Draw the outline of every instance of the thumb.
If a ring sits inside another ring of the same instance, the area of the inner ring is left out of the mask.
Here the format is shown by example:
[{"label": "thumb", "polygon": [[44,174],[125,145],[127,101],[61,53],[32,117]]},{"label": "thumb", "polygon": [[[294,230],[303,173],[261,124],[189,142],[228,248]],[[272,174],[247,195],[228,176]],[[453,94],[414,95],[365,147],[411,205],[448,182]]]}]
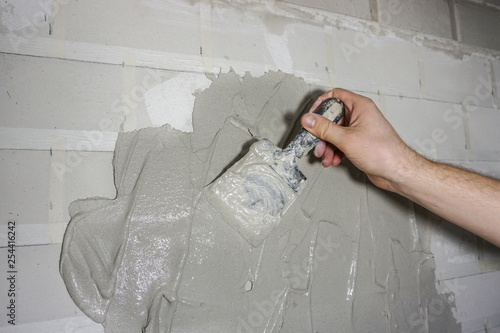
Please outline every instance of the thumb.
[{"label": "thumb", "polygon": [[341,144],[342,132],[346,129],[334,123],[328,119],[320,115],[312,113],[307,113],[302,116],[301,121],[302,126],[309,132],[313,135],[336,146],[340,148]]}]

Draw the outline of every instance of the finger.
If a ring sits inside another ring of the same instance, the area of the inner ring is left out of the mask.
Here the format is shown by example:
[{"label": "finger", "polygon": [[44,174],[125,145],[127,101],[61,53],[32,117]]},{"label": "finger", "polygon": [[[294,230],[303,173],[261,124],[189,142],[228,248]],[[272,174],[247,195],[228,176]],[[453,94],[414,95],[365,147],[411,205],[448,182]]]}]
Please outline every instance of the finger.
[{"label": "finger", "polygon": [[363,96],[357,94],[345,89],[339,88],[335,88],[331,90],[324,93],[318,97],[311,107],[309,112],[313,112],[315,110],[326,100],[333,97],[339,98],[347,107],[350,110],[352,110],[357,101],[361,98],[363,98]]},{"label": "finger", "polygon": [[334,152],[334,156],[332,161],[332,165],[335,166],[339,165],[344,157],[345,156],[341,150],[335,149]]},{"label": "finger", "polygon": [[335,97],[340,99],[344,104],[348,110],[354,110],[359,100],[365,98],[362,96],[347,90],[339,88],[334,88],[336,89],[331,90],[331,97]]},{"label": "finger", "polygon": [[325,167],[332,165],[332,163],[334,156],[334,151],[332,146],[328,144],[323,155],[322,161],[322,165]]},{"label": "finger", "polygon": [[331,143],[335,146],[342,150],[343,148],[343,135],[346,130],[346,128],[335,124],[331,121],[320,115],[312,113],[307,113],[302,116],[301,121],[303,127],[313,135],[323,140]]},{"label": "finger", "polygon": [[322,157],[326,148],[327,144],[325,141],[321,140],[321,141],[317,143],[314,149],[314,155],[319,158]]},{"label": "finger", "polygon": [[332,98],[332,90],[331,90],[327,92],[318,97],[311,107],[309,111],[309,112],[313,112],[326,100],[330,98]]}]

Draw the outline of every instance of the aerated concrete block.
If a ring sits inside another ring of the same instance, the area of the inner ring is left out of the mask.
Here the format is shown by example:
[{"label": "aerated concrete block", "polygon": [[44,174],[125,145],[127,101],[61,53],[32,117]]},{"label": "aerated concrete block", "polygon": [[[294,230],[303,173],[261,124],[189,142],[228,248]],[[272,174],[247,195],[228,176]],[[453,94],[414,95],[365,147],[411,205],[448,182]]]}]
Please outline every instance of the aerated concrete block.
[{"label": "aerated concrete block", "polygon": [[500,59],[491,59],[492,69],[492,73],[491,73],[493,89],[495,107],[500,108]]},{"label": "aerated concrete block", "polygon": [[455,10],[458,23],[457,22],[459,40],[467,44],[496,50],[500,50],[500,34],[497,32],[500,31],[500,10],[489,7],[471,3],[455,3]]},{"label": "aerated concrete block", "polygon": [[445,103],[419,99],[414,99],[385,96],[385,105],[380,106],[385,109],[386,116],[403,140],[411,147],[428,158],[440,160],[462,160],[466,159],[464,128],[464,121],[461,115],[461,106],[457,104]]},{"label": "aerated concrete block", "polygon": [[500,290],[498,286],[500,283],[500,271],[472,275],[446,281],[449,290],[453,292],[456,306],[461,311],[457,311],[457,321],[462,323],[462,328],[463,332],[476,332],[485,326],[485,322],[491,323],[491,326],[497,326],[500,322]]},{"label": "aerated concrete block", "polygon": [[444,0],[427,1],[425,0],[378,0],[378,19],[380,23],[415,31],[447,38],[452,38],[452,28],[450,16],[450,10],[448,1]]},{"label": "aerated concrete block", "polygon": [[144,102],[145,91],[178,73],[160,70],[117,66],[113,65],[75,61],[64,61],[57,59],[6,54],[0,56],[0,89],[5,92],[0,95],[0,104],[2,108],[0,115],[0,126],[22,128],[91,131],[99,130],[107,132],[118,132],[125,118],[133,129],[152,126]]},{"label": "aerated concrete block", "polygon": [[500,162],[500,148],[499,144],[500,140],[500,110],[495,108],[471,107],[467,110],[468,138],[468,148],[471,154],[471,158],[475,161],[491,161]]},{"label": "aerated concrete block", "polygon": [[356,17],[364,19],[371,19],[370,0],[339,0],[335,1],[323,0],[284,0],[282,1],[298,5],[306,6],[324,10],[339,13]]},{"label": "aerated concrete block", "polygon": [[[7,319],[3,319],[0,323],[0,332],[14,332],[10,329],[19,327],[19,331],[45,331],[37,328],[22,326],[39,322],[39,328],[44,322],[73,317],[84,316],[71,299],[60,276],[58,266],[61,249],[60,244],[51,245],[16,247],[16,260],[15,288],[16,314],[15,326],[7,325]],[[9,275],[5,274],[0,283],[0,290],[3,296],[4,302],[8,302],[7,291],[11,286],[7,279]],[[4,251],[0,261],[3,267],[7,267],[7,255]],[[59,332],[72,332],[74,328],[67,327]],[[50,329],[45,332],[55,331]]]},{"label": "aerated concrete block", "polygon": [[422,90],[422,96],[427,99],[455,103],[462,103],[465,105],[476,105],[489,107],[493,106],[493,100],[490,71],[490,64],[487,60],[478,56],[463,55],[463,58],[458,58],[454,55],[424,47],[419,47],[420,79]]},{"label": "aerated concrete block", "polygon": [[49,230],[51,223],[67,223],[70,218],[67,208],[72,201],[84,197],[94,197],[99,196],[111,198],[115,196],[115,189],[112,179],[113,172],[112,167],[113,152],[96,152],[68,151],[63,153],[64,161],[54,161],[54,157],[58,152],[52,151],[52,157],[49,151],[35,150],[0,150],[0,185],[8,195],[4,196],[0,204],[0,217],[7,219],[11,216],[15,217],[20,221],[18,226],[21,230],[18,240],[18,245],[46,244],[50,242],[44,235],[31,234],[23,228],[34,226]]},{"label": "aerated concrete block", "polygon": [[343,88],[376,93],[381,91],[391,95],[397,95],[409,97],[420,97],[420,91],[418,75],[417,47],[412,43],[393,37],[380,37],[365,32],[336,29],[333,32],[334,54],[333,69],[336,85]]},{"label": "aerated concrete block", "polygon": [[214,5],[212,9],[211,37],[212,47],[210,56],[216,61],[221,61],[224,72],[233,67],[240,75],[249,70],[254,76],[262,74],[268,70],[281,70],[287,73],[293,73],[303,78],[309,82],[320,83],[327,83],[328,77],[324,33],[323,27],[298,20],[275,15],[219,5]]}]

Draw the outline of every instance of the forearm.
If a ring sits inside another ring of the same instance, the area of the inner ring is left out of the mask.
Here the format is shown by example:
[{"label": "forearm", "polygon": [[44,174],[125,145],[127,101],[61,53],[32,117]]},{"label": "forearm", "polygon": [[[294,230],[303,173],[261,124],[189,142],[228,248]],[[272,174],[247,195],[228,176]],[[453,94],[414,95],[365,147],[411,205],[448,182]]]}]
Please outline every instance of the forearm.
[{"label": "forearm", "polygon": [[500,247],[500,181],[489,178],[457,167],[430,161],[415,153],[409,152],[409,166],[405,168],[401,176],[393,185],[394,191],[412,200],[447,220],[472,232]]},{"label": "forearm", "polygon": [[344,155],[361,170],[365,172],[373,184],[383,189],[399,193],[451,222],[456,224],[500,246],[500,181],[488,178],[475,173],[448,165],[429,161],[412,150],[403,142],[394,129],[383,116],[372,100],[342,89],[334,89],[320,96],[313,106],[312,111],[327,98],[336,97],[343,101],[346,107],[346,113],[341,127],[318,115],[307,114],[302,117],[302,124],[309,132],[325,141],[315,148],[315,155],[322,158],[323,166],[337,165]]}]

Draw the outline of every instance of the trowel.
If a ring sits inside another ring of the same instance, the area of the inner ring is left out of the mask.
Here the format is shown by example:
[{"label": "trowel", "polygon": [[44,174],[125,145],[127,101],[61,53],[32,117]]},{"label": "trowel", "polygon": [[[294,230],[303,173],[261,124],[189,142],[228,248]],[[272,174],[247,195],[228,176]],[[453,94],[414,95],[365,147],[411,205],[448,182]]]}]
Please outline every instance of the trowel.
[{"label": "trowel", "polygon": [[[202,198],[235,230],[249,243],[255,247],[259,246],[268,234],[277,226],[286,210],[300,193],[306,182],[306,178],[297,166],[297,160],[308,153],[320,140],[311,134],[302,127],[286,148],[282,149],[274,145],[271,141],[264,139],[257,141],[250,147],[249,152],[206,188]],[[315,112],[336,123],[344,116],[344,105],[338,98],[331,98],[323,102]]]}]

